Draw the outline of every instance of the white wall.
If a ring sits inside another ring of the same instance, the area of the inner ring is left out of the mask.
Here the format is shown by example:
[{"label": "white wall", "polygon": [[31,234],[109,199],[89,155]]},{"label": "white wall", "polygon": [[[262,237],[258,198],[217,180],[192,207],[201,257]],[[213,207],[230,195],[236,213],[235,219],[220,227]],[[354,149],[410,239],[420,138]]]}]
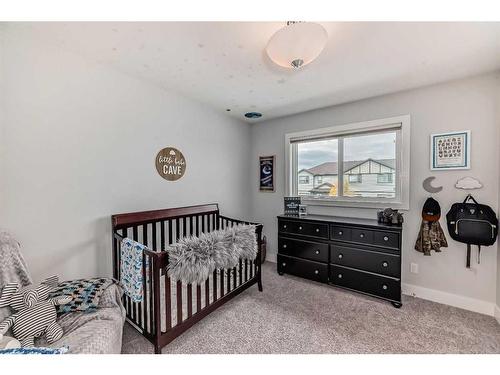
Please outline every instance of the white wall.
[{"label": "white wall", "polygon": [[[2,49],[3,65],[0,72],[2,100],[5,111],[1,126],[1,170],[0,226],[9,229],[19,238],[29,267],[36,280],[53,273],[68,278],[110,274],[110,214],[206,203],[219,202],[224,213],[235,216],[248,217],[250,186],[248,168],[250,125],[229,118],[197,103],[87,61],[78,56],[44,45],[33,43],[10,30],[5,32]],[[188,161],[185,176],[177,182],[167,182],[158,175],[155,168],[155,154],[165,146],[179,147]]]},{"label": "white wall", "polygon": [[[437,177],[434,184],[444,186],[443,191],[435,196],[441,205],[443,213],[441,224],[447,234],[444,216],[452,203],[463,200],[465,193],[453,187],[458,178],[470,175],[482,181],[484,188],[473,193],[479,202],[486,203],[497,209],[499,198],[498,116],[496,98],[500,83],[500,77],[497,73],[369,99],[260,123],[251,127],[252,141],[251,175],[257,175],[257,159],[259,155],[277,154],[277,188],[274,194],[252,191],[254,219],[261,221],[268,238],[270,258],[275,257],[277,238],[277,215],[282,214],[285,179],[284,152],[284,133],[409,114],[411,118],[411,180],[410,211],[405,213],[403,256],[403,282],[417,287],[409,289],[432,294],[438,299],[461,297],[462,305],[472,304],[475,310],[492,314],[496,295],[497,261],[497,246],[483,248],[480,266],[474,261],[470,270],[465,268],[465,245],[455,242],[448,235],[449,247],[441,253],[426,257],[413,250],[421,218],[421,207],[428,195],[421,187],[423,178],[433,175]],[[472,169],[468,171],[429,171],[429,134],[464,129],[472,130]],[[375,211],[366,209],[308,208],[309,212],[376,218]],[[418,262],[420,270],[418,276],[409,272],[409,262]]]}]

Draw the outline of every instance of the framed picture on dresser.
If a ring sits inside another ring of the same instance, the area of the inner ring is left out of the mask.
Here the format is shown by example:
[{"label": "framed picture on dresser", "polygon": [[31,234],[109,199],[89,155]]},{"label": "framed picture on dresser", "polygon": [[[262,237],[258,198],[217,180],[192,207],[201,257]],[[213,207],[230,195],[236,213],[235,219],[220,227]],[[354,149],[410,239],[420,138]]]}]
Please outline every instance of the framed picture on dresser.
[{"label": "framed picture on dresser", "polygon": [[271,156],[259,156],[259,190],[262,192],[275,192],[275,155]]}]

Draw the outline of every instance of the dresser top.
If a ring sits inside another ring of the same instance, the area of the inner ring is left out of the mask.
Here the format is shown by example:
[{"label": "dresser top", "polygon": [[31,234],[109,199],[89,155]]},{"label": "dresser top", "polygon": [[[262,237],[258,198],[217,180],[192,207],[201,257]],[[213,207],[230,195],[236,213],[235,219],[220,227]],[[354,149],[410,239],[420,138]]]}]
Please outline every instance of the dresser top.
[{"label": "dresser top", "polygon": [[353,218],[345,217],[340,217],[324,215],[313,215],[309,214],[304,216],[292,215],[278,215],[279,219],[293,220],[310,221],[318,221],[339,224],[350,224],[354,225],[365,226],[388,229],[397,230],[401,230],[403,226],[399,225],[392,225],[380,223],[374,219]]}]

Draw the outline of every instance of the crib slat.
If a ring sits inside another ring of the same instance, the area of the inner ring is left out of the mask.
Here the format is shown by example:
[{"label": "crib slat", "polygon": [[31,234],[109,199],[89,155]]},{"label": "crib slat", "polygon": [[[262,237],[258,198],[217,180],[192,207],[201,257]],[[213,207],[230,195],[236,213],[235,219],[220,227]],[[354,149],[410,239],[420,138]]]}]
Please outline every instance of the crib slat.
[{"label": "crib slat", "polygon": [[233,269],[233,288],[234,290],[237,286],[237,269],[235,266]]},{"label": "crib slat", "polygon": [[231,289],[231,271],[232,270],[228,269],[226,271],[226,293],[229,293]]},{"label": "crib slat", "polygon": [[186,217],[183,217],[183,221],[182,219],[183,225],[183,229],[182,234],[183,232],[183,236],[184,238],[187,234],[187,230]]},{"label": "crib slat", "polygon": [[152,223],[152,249],[153,251],[157,251],[157,222],[153,222],[155,223]]},{"label": "crib slat", "polygon": [[198,284],[196,288],[197,307],[197,310],[195,311],[199,312],[201,309],[201,286]]},{"label": "crib slat", "polygon": [[187,287],[187,311],[188,317],[189,319],[192,315],[192,284],[188,284]]},{"label": "crib slat", "polygon": [[249,261],[250,269],[250,279],[252,279],[254,275],[254,267],[255,261]]},{"label": "crib slat", "polygon": [[182,283],[179,279],[177,282],[176,288],[177,287],[176,291],[177,307],[177,325],[181,323],[182,321]]},{"label": "crib slat", "polygon": [[221,269],[220,272],[220,297],[223,297],[224,295],[224,269]]},{"label": "crib slat", "polygon": [[246,258],[244,262],[245,266],[245,282],[249,281],[248,280],[248,261]]},{"label": "crib slat", "polygon": [[164,250],[166,246],[165,237],[165,226],[166,224],[164,220],[163,219],[160,223],[160,249],[158,250]]},{"label": "crib slat", "polygon": [[149,247],[148,239],[148,235],[147,226],[149,224],[143,224],[142,227],[143,236],[143,240],[142,242],[145,246]]},{"label": "crib slat", "polygon": [[[130,311],[131,307],[131,302],[130,297],[129,297],[126,295],[124,295],[123,301],[126,312],[126,316],[130,319],[131,319]],[[126,229],[122,229],[122,237],[127,237],[127,231]]]},{"label": "crib slat", "polygon": [[171,306],[171,285],[170,276],[169,278],[167,274],[165,274],[165,299],[166,319],[166,329],[168,330],[172,327]]},{"label": "crib slat", "polygon": [[217,270],[214,270],[213,273],[213,301],[214,303],[217,299]]},{"label": "crib slat", "polygon": [[172,244],[173,239],[172,238],[172,220],[168,220],[167,222],[168,226],[168,230],[167,243],[168,245]]},{"label": "crib slat", "polygon": [[205,223],[206,215],[202,215],[202,233],[205,233]]},{"label": "crib slat", "polygon": [[194,235],[195,233],[195,228],[194,221],[195,217],[193,216],[191,216],[190,221],[190,232],[189,230],[190,235]]},{"label": "crib slat", "polygon": [[155,307],[153,303],[154,302],[153,293],[154,292],[153,287],[153,259],[149,259],[148,270],[148,276],[149,276],[147,281],[148,285],[149,293],[148,299],[149,303],[149,327],[150,333],[154,332],[155,323],[154,316],[155,311],[154,308]]},{"label": "crib slat", "polygon": [[205,282],[205,307],[206,307],[210,304],[209,295],[210,286],[209,284],[209,280],[208,278]]},{"label": "crib slat", "polygon": [[239,284],[241,287],[242,283],[242,271],[243,273],[242,265],[242,261],[240,258],[239,263]]},{"label": "crib slat", "polygon": [[179,242],[178,241],[180,237],[180,222],[179,218],[177,218],[175,219],[176,227],[176,231],[175,242]]},{"label": "crib slat", "polygon": [[150,296],[148,296],[148,287],[146,278],[148,274],[147,273],[146,261],[147,257],[145,253],[143,253],[143,273],[144,277],[143,284],[143,289],[144,311],[144,330],[145,332],[149,332],[148,327],[149,320],[148,319],[148,303],[147,303],[150,298]]},{"label": "crib slat", "polygon": [[[136,303],[133,304],[136,305],[137,305],[137,318],[136,323],[141,327],[143,327],[143,323],[142,325],[143,319],[143,309],[142,302]],[[138,230],[137,226],[134,226],[132,229],[133,240],[136,241],[138,241]],[[134,312],[135,310],[135,306],[134,307]]]}]

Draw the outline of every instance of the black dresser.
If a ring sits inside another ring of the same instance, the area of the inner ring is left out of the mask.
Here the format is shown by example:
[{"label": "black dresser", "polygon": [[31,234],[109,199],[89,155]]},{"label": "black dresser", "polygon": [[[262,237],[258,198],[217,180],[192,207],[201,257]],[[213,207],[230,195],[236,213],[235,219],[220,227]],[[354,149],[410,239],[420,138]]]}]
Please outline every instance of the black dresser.
[{"label": "black dresser", "polygon": [[277,268],[280,275],[286,273],[356,291],[390,301],[396,307],[401,307],[401,256],[402,226],[380,224],[375,220],[312,215],[302,217],[278,215],[278,251]]}]

